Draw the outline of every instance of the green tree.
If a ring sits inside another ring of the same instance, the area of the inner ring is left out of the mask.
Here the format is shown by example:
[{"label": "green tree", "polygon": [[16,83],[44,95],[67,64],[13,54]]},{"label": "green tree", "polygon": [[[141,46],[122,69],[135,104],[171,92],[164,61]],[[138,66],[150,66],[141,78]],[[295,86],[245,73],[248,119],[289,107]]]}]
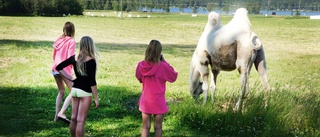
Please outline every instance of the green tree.
[{"label": "green tree", "polygon": [[168,1],[165,6],[164,9],[166,12],[170,12],[170,10],[169,5],[170,7],[169,1]]},{"label": "green tree", "polygon": [[22,3],[18,0],[3,0],[8,4],[6,8],[5,7],[5,12],[3,13],[6,13],[10,15],[12,15],[24,13],[24,11]]},{"label": "green tree", "polygon": [[38,0],[34,0],[33,3],[33,15],[38,15],[39,11],[39,1]]},{"label": "green tree", "polygon": [[230,7],[228,6],[224,6],[220,9],[223,11],[227,13],[231,12],[230,11]]},{"label": "green tree", "polygon": [[134,9],[134,11],[138,11],[141,7],[140,5],[141,5],[139,1],[141,0],[134,0],[134,3],[132,9]]},{"label": "green tree", "polygon": [[179,11],[181,12],[185,11],[182,9],[186,8],[186,3],[185,5],[184,1],[181,1],[179,4]]},{"label": "green tree", "polygon": [[111,6],[111,4],[109,0],[106,0],[104,7],[105,11],[106,10],[112,9],[110,8]]},{"label": "green tree", "polygon": [[210,1],[207,5],[207,9],[209,12],[213,10],[213,8],[214,4],[211,2]]},{"label": "green tree", "polygon": [[152,11],[152,9],[155,8],[155,0],[150,0],[148,4],[148,8],[150,8],[151,13]]},{"label": "green tree", "polygon": [[84,10],[80,3],[77,2],[73,0],[68,0],[68,5],[70,8],[69,9],[69,13],[73,15],[83,15],[83,10]]},{"label": "green tree", "polygon": [[114,11],[119,11],[119,4],[117,0],[113,0],[112,5]]},{"label": "green tree", "polygon": [[247,8],[249,14],[259,14],[260,12],[260,6],[261,8],[260,3],[259,1],[251,1],[253,0],[250,1],[245,3],[245,7]]},{"label": "green tree", "polygon": [[133,6],[134,8],[134,3],[132,1],[128,0],[127,1],[127,6],[126,10],[127,12],[135,10],[134,9]]},{"label": "green tree", "polygon": [[194,3],[193,8],[193,13],[197,13],[197,7],[196,3]]}]

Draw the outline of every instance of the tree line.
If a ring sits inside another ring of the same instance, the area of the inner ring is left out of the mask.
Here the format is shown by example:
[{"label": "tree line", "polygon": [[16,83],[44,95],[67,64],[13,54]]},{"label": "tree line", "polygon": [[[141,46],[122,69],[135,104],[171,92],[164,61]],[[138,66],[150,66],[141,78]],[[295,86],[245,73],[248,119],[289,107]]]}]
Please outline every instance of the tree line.
[{"label": "tree line", "polygon": [[83,7],[80,2],[83,0],[0,0],[0,15],[15,15],[36,16],[62,16],[63,14],[82,15],[83,9],[84,11]]},{"label": "tree line", "polygon": [[235,10],[240,7],[244,7],[248,9],[249,13],[254,14],[259,14],[260,10],[301,10],[320,11],[320,3],[315,0],[284,0],[280,1],[272,0],[0,0],[0,15],[19,15],[42,16],[51,16],[74,15],[82,15],[84,10],[102,10],[125,11],[129,12],[132,11],[146,11],[151,12],[155,9],[162,9],[167,12],[171,12],[169,7],[178,7],[182,13],[184,8],[193,8],[193,12],[196,13],[200,7],[205,10],[211,11],[214,10],[221,10],[226,12]]}]

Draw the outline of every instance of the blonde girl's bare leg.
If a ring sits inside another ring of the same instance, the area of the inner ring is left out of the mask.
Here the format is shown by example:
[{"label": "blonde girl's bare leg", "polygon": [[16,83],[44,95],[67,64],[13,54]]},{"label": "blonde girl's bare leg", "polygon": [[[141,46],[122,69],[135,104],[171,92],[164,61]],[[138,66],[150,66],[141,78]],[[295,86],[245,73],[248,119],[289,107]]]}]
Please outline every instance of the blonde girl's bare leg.
[{"label": "blonde girl's bare leg", "polygon": [[154,120],[155,118],[154,125],[155,137],[162,137],[162,125],[164,117],[164,114],[157,114],[159,115],[154,115]]},{"label": "blonde girl's bare leg", "polygon": [[142,112],[142,128],[141,137],[148,137],[149,131],[150,131],[151,123],[150,125],[151,121],[151,116],[150,114],[146,114]]},{"label": "blonde girl's bare leg", "polygon": [[76,137],[76,130],[77,124],[77,120],[79,105],[80,101],[79,98],[72,97],[72,103],[73,101],[72,106],[72,111],[71,118],[70,129],[71,135],[72,137]]},{"label": "blonde girl's bare leg", "polygon": [[61,109],[58,114],[58,116],[62,118],[66,118],[67,120],[66,114],[65,116],[66,111],[70,104],[72,100],[71,91],[73,83],[73,82],[70,81],[64,78],[63,79],[64,83],[66,84],[69,90],[69,93],[64,102]]},{"label": "blonde girl's bare leg", "polygon": [[80,99],[78,113],[77,118],[76,135],[78,137],[84,137],[84,130],[85,124],[87,117],[91,104],[92,100],[92,96],[87,96],[85,97],[81,97]]},{"label": "blonde girl's bare leg", "polygon": [[56,121],[58,117],[58,113],[59,113],[63,98],[65,91],[65,89],[62,78],[58,75],[54,75],[55,80],[58,88],[58,94],[56,98],[56,109],[55,114],[54,121]]},{"label": "blonde girl's bare leg", "polygon": [[57,115],[57,116],[62,118],[67,119],[66,113],[65,115],[67,109],[72,101],[72,97],[70,93],[66,98],[64,102],[63,103],[62,107]]}]

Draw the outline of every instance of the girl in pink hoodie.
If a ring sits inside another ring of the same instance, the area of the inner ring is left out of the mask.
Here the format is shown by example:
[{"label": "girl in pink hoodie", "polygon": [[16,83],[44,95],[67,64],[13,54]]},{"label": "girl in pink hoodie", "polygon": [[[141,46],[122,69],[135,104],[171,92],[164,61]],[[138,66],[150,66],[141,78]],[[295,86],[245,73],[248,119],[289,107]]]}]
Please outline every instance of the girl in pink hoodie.
[{"label": "girl in pink hoodie", "polygon": [[141,136],[144,137],[148,136],[150,129],[150,123],[151,115],[155,116],[154,117],[154,126],[155,136],[158,137],[162,136],[162,123],[164,116],[164,114],[168,112],[168,108],[166,104],[165,96],[166,88],[166,81],[173,83],[177,78],[178,73],[174,69],[172,66],[165,61],[161,53],[162,49],[162,46],[160,42],[156,40],[151,40],[146,50],[145,55],[145,59],[138,63],[136,70],[136,77],[141,84],[142,82],[142,92],[138,103],[139,109],[142,113],[142,131]]},{"label": "girl in pink hoodie", "polygon": [[[53,60],[52,73],[55,79],[58,89],[58,94],[56,100],[56,111],[54,119],[55,122],[58,119],[63,121],[67,123],[68,125],[70,122],[69,118],[68,120],[65,114],[66,110],[71,102],[71,94],[68,95],[61,109],[60,109],[64,95],[65,91],[65,83],[69,89],[69,91],[71,91],[72,85],[73,83],[60,76],[58,71],[56,70],[56,66],[62,62],[75,54],[76,43],[74,39],[75,32],[75,28],[73,23],[69,22],[66,22],[63,28],[63,34],[54,42],[53,47],[54,48],[53,55]],[[68,74],[72,76],[73,74],[72,69],[72,65],[69,66],[63,69]]]}]

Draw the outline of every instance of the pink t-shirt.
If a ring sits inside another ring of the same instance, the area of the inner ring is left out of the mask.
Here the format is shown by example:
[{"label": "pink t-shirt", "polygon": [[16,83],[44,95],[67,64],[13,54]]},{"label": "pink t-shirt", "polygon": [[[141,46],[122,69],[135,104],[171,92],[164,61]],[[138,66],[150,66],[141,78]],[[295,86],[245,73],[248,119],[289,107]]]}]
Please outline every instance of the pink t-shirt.
[{"label": "pink t-shirt", "polygon": [[[54,42],[53,47],[54,48],[53,55],[53,59],[52,72],[57,72],[56,67],[58,65],[63,61],[67,59],[71,56],[75,54],[76,43],[74,39],[72,37],[66,36],[61,36]],[[69,65],[69,66],[63,69],[68,75],[73,75],[72,69],[72,65]]]},{"label": "pink t-shirt", "polygon": [[166,83],[167,81],[172,83],[172,82],[176,81],[178,74],[166,61],[163,61],[159,63],[155,64],[149,63],[151,62],[142,61],[138,63],[136,70],[136,77],[142,85],[142,92],[138,103],[140,111],[147,114],[163,114],[168,112],[168,108],[166,104],[165,96],[166,88]]}]

